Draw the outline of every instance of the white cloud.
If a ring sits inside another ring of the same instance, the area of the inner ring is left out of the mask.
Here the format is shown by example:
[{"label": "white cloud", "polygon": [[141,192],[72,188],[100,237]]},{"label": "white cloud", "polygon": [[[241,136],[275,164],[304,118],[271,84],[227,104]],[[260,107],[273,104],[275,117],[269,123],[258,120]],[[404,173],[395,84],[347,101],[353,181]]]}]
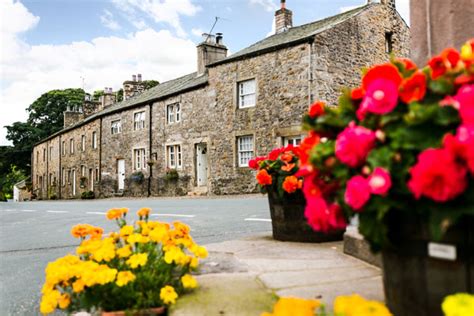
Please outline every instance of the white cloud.
[{"label": "white cloud", "polygon": [[250,4],[254,5],[258,5],[262,6],[265,10],[270,12],[273,11],[277,10],[279,8],[278,5],[275,4],[273,0],[249,0]]},{"label": "white cloud", "polygon": [[202,34],[205,33],[202,29],[198,28],[193,28],[191,31],[191,33],[197,37],[202,37]]},{"label": "white cloud", "polygon": [[121,28],[117,21],[114,18],[113,14],[109,11],[105,9],[100,17],[101,23],[106,27],[112,30],[118,30]]},{"label": "white cloud", "polygon": [[[81,77],[85,77],[85,89],[89,92],[106,87],[113,87],[115,91],[120,88],[123,81],[128,79],[132,74],[141,73],[145,79],[155,79],[161,82],[195,71],[196,66],[195,45],[192,41],[174,36],[171,32],[166,30],[156,31],[150,28],[138,31],[126,37],[99,37],[89,41],[74,42],[61,45],[29,45],[18,38],[17,34],[32,28],[38,23],[39,18],[34,16],[20,4],[14,3],[15,10],[4,11],[5,0],[0,0],[2,4],[0,12],[8,12],[8,18],[17,24],[8,29],[2,29],[2,43],[9,37],[8,47],[2,45],[0,58],[0,74],[2,79],[0,89],[0,118],[0,145],[7,144],[5,125],[10,125],[16,121],[25,121],[27,117],[26,108],[43,93],[53,89],[76,88],[82,87]],[[20,17],[25,23],[18,23]],[[19,49],[9,49],[12,47],[19,47]]]},{"label": "white cloud", "polygon": [[193,16],[201,9],[199,6],[195,6],[190,0],[118,0],[112,0],[116,7],[130,16],[132,21],[137,19],[137,17],[144,14],[155,22],[163,22],[169,24],[176,32],[178,36],[185,37],[186,33],[181,25],[180,17],[181,15],[188,16]]}]

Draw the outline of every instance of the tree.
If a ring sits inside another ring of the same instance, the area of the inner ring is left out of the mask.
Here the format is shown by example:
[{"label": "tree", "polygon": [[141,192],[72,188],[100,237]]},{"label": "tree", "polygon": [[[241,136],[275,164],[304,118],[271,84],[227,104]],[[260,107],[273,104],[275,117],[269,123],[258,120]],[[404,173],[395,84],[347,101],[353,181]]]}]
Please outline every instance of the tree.
[{"label": "tree", "polygon": [[145,80],[143,81],[144,89],[147,90],[156,86],[160,83],[159,82],[155,80]]}]

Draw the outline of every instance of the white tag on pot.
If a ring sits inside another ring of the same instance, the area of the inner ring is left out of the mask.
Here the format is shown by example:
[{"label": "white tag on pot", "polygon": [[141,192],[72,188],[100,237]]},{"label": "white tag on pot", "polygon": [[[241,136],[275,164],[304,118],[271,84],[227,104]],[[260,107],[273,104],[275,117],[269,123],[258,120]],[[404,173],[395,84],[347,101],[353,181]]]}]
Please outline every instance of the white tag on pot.
[{"label": "white tag on pot", "polygon": [[452,245],[443,244],[430,242],[429,244],[428,242],[428,254],[430,257],[447,260],[454,261],[456,260],[457,256],[456,247]]}]

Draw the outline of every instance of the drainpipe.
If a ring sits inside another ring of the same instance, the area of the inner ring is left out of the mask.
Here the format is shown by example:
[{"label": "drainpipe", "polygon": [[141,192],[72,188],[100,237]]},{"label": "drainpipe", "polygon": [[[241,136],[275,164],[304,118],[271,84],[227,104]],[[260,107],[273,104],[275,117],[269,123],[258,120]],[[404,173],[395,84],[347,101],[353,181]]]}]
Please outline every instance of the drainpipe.
[{"label": "drainpipe", "polygon": [[311,97],[312,93],[313,75],[313,49],[314,37],[312,37],[309,41],[308,43],[309,47],[309,54],[308,73],[308,104],[311,105],[312,101],[313,101]]},{"label": "drainpipe", "polygon": [[59,137],[59,142],[58,146],[59,152],[59,170],[58,175],[59,173],[59,179],[58,183],[59,183],[58,195],[58,199],[62,199],[62,189],[63,185],[62,181],[63,177],[62,170],[62,147],[61,149],[62,142],[62,138],[60,134]]},{"label": "drainpipe", "polygon": [[[99,184],[101,180],[102,168],[102,131],[102,127],[103,123],[102,120],[103,120],[101,116],[100,119],[100,125],[99,129],[100,131],[98,147],[99,145],[99,171],[98,178]],[[101,191],[101,185],[98,185],[98,186]],[[94,185],[94,191],[96,187]]]},{"label": "drainpipe", "polygon": [[[150,102],[149,107],[149,162],[153,161],[152,160],[152,105]],[[148,195],[146,196],[150,197],[151,195],[151,187],[152,175],[153,165],[150,163],[148,164],[149,168],[148,187],[147,189],[148,193]]]},{"label": "drainpipe", "polygon": [[49,146],[50,148],[49,140],[46,144],[46,168],[47,186],[46,184],[47,193],[46,191],[48,199],[50,198],[49,195],[50,187],[50,183],[49,166]]}]

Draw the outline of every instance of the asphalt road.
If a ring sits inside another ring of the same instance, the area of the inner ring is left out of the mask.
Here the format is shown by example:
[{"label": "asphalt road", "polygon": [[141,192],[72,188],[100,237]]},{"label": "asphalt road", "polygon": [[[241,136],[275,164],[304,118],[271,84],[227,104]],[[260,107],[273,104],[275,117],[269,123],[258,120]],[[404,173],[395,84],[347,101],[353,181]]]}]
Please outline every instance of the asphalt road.
[{"label": "asphalt road", "polygon": [[214,198],[142,199],[118,199],[83,201],[56,201],[9,203],[0,203],[0,315],[39,315],[38,309],[41,287],[44,280],[44,269],[49,262],[74,250],[78,242],[70,234],[71,227],[78,223],[87,223],[102,227],[108,232],[116,228],[115,223],[105,219],[105,212],[112,207],[126,207],[130,209],[128,218],[129,222],[137,219],[136,210],[142,207],[152,207],[153,219],[168,222],[179,220],[191,226],[193,238],[200,244],[205,244],[234,239],[258,233],[272,231],[267,200],[263,195],[251,196]]}]

